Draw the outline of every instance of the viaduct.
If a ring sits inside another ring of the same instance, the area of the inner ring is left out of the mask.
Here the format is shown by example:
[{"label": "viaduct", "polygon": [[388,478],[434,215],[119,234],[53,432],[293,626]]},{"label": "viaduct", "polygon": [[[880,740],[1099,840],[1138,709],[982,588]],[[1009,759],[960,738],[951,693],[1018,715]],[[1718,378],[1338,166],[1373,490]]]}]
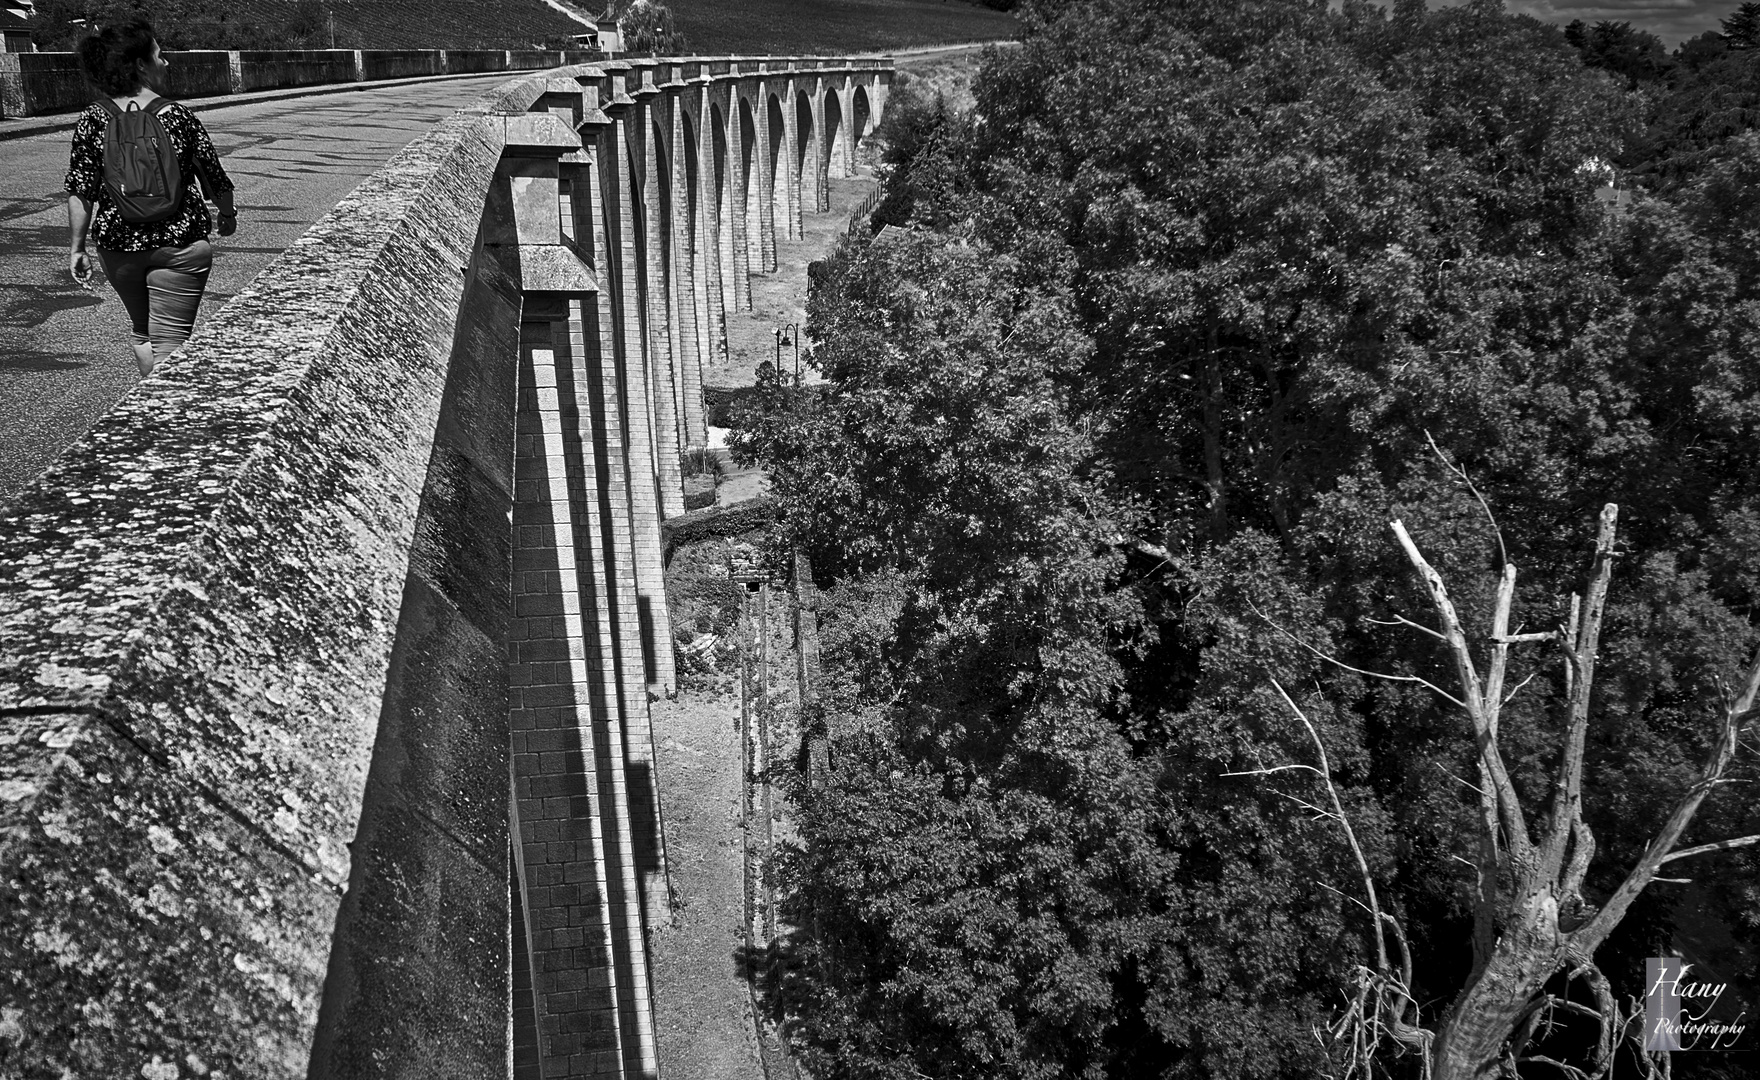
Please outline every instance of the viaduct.
[{"label": "viaduct", "polygon": [[700,371],[725,341],[724,314],[750,304],[749,275],[775,269],[777,237],[795,237],[885,108],[890,60],[728,58],[647,61],[561,68],[509,83],[411,145],[319,222],[0,516],[0,1078],[556,1078],[658,1075],[646,940],[669,906],[648,702],[676,690],[660,548],[660,520],[683,511],[680,453],[706,441]]}]

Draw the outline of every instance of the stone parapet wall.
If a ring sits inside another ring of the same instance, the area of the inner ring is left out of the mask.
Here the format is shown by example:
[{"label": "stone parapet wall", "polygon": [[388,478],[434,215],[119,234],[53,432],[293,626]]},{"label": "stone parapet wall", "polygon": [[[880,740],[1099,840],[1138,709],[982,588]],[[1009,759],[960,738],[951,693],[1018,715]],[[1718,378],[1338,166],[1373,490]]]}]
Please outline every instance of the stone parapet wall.
[{"label": "stone parapet wall", "polygon": [[[157,1064],[236,1077],[305,1077],[362,814],[462,294],[482,206],[500,151],[496,128],[464,113],[417,142],[357,190],[206,324],[203,331],[0,515],[0,866],[0,1003],[20,1034],[0,1043],[0,1075],[135,1076]],[[445,899],[439,879],[409,881],[403,903]],[[444,822],[445,796],[417,815]]]},{"label": "stone parapet wall", "polygon": [[172,53],[176,60],[167,71],[169,96],[176,98],[196,98],[227,94],[235,91],[233,64],[235,54],[224,51],[207,50]]},{"label": "stone parapet wall", "polygon": [[[362,81],[446,74],[451,72],[450,55],[442,51],[400,50],[364,50],[359,53],[359,76]],[[479,70],[472,68],[462,68],[459,70]]]},{"label": "stone parapet wall", "polygon": [[49,52],[27,53],[0,53],[0,117],[19,117],[66,111],[82,108],[91,101],[91,92],[74,54]]},{"label": "stone parapet wall", "polygon": [[571,67],[509,82],[409,146],[301,238],[0,516],[0,892],[0,1076],[416,1077],[502,1075],[510,1062],[549,1078],[655,1075],[647,944],[668,897],[648,700],[676,689],[660,559],[662,510],[679,497],[677,461],[701,423],[700,364],[726,341],[711,291],[728,290],[765,238],[720,216],[780,169],[822,173],[845,129],[795,125],[714,166],[729,125],[772,93],[800,97],[786,116],[884,105],[886,60],[687,60]]},{"label": "stone parapet wall", "polygon": [[[357,81],[356,58],[353,50],[309,50],[305,51],[241,51],[236,54],[238,77],[237,92]],[[230,93],[234,91],[230,85],[209,93]],[[178,66],[178,56],[171,58],[173,72]]]}]

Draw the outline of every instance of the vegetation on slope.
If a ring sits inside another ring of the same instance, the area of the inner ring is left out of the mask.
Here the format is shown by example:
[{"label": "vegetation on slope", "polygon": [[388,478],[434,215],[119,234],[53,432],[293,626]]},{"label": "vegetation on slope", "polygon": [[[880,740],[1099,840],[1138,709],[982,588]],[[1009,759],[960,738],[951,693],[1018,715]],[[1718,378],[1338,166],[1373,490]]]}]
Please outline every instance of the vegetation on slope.
[{"label": "vegetation on slope", "polygon": [[1010,39],[1019,31],[1013,16],[953,0],[742,0],[738,5],[712,0],[670,0],[678,30],[687,35],[692,49],[702,54],[833,54],[886,50],[941,43]]},{"label": "vegetation on slope", "polygon": [[149,3],[144,0],[38,0],[33,38],[42,49],[69,49],[82,31],[72,20],[103,24],[142,14],[151,20],[163,43],[181,49],[320,49],[325,48],[428,49],[514,49],[562,47],[571,36],[591,30],[539,0],[499,0],[491,6],[475,0],[171,0]]},{"label": "vegetation on slope", "polygon": [[[138,13],[150,18],[166,43],[177,48],[557,48],[590,29],[540,0],[355,0],[168,0],[149,4],[142,0],[38,0],[33,38],[42,49],[69,49],[85,25],[118,21]],[[669,5],[675,30],[698,54],[841,54],[947,42],[1009,39],[1018,27],[1013,16],[954,0],[745,0],[737,5],[710,0],[676,0]],[[604,6],[575,5],[590,18]],[[646,40],[667,38],[649,27]]]},{"label": "vegetation on slope", "polygon": [[[1642,998],[1644,957],[1671,954],[1680,886],[1658,883],[1598,922],[1675,803],[1695,788],[1760,636],[1760,135],[1739,129],[1694,146],[1691,172],[1640,191],[1623,212],[1599,198],[1609,166],[1641,151],[1653,98],[1585,65],[1562,31],[1481,2],[1436,11],[1276,0],[1076,0],[1029,5],[1025,47],[987,58],[970,118],[926,102],[894,101],[885,219],[909,231],[844,251],[810,298],[810,331],[823,392],[768,386],[734,443],[770,468],[783,528],[826,578],[824,727],[834,767],[794,783],[802,843],[779,869],[802,932],[788,998],[818,1074],[857,1077],[1287,1077],[1460,1075],[1443,1051],[1475,1041],[1474,1075],[1576,1076],[1539,1058],[1596,1071],[1607,995]],[[1579,811],[1551,805],[1557,769],[1573,755],[1574,680],[1552,638],[1513,650],[1495,779],[1458,705],[1459,682],[1431,598],[1388,526],[1402,520],[1474,628],[1491,624],[1505,563],[1522,568],[1509,626],[1545,636],[1611,564],[1599,664],[1581,736],[1583,874],[1544,884],[1506,855]],[[1760,866],[1750,845],[1673,863],[1746,945],[1710,959],[1753,1001]],[[1720,783],[1678,843],[1683,847],[1760,833],[1760,805]],[[1380,961],[1364,880],[1410,941],[1409,973]],[[1347,846],[1309,736],[1277,685],[1312,723],[1363,862]],[[1680,1054],[1676,1074],[1740,1075],[1751,1057]],[[1617,548],[1596,556],[1594,518],[1605,502],[1622,506]],[[1408,994],[1377,1028],[1349,1003],[1385,999]],[[1508,942],[1530,951],[1516,975],[1492,966]],[[1749,735],[1732,780],[1760,781]],[[1494,778],[1518,809],[1484,810]]]}]

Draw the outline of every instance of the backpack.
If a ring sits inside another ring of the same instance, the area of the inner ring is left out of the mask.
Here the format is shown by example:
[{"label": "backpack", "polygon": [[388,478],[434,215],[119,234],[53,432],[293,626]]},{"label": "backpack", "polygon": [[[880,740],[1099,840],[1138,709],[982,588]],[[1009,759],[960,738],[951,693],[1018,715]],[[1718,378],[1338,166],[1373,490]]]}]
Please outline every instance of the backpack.
[{"label": "backpack", "polygon": [[103,181],[124,222],[137,225],[159,222],[176,215],[182,207],[185,187],[177,149],[160,119],[159,112],[170,103],[166,98],[154,98],[144,109],[132,106],[123,111],[110,99],[100,97],[99,102],[110,115],[104,132]]}]

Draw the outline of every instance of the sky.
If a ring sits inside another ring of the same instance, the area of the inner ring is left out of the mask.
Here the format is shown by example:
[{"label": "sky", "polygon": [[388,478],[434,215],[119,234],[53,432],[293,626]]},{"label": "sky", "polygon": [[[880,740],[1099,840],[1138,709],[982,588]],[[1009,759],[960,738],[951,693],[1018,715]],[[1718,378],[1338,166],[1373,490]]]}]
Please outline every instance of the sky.
[{"label": "sky", "polygon": [[[1706,31],[1718,31],[1720,21],[1740,6],[1741,0],[1505,0],[1506,11],[1528,15],[1563,26],[1576,18],[1590,24],[1602,21],[1629,22],[1636,28],[1656,34],[1671,48]],[[1446,3],[1432,1],[1434,6],[1453,6]]]}]

